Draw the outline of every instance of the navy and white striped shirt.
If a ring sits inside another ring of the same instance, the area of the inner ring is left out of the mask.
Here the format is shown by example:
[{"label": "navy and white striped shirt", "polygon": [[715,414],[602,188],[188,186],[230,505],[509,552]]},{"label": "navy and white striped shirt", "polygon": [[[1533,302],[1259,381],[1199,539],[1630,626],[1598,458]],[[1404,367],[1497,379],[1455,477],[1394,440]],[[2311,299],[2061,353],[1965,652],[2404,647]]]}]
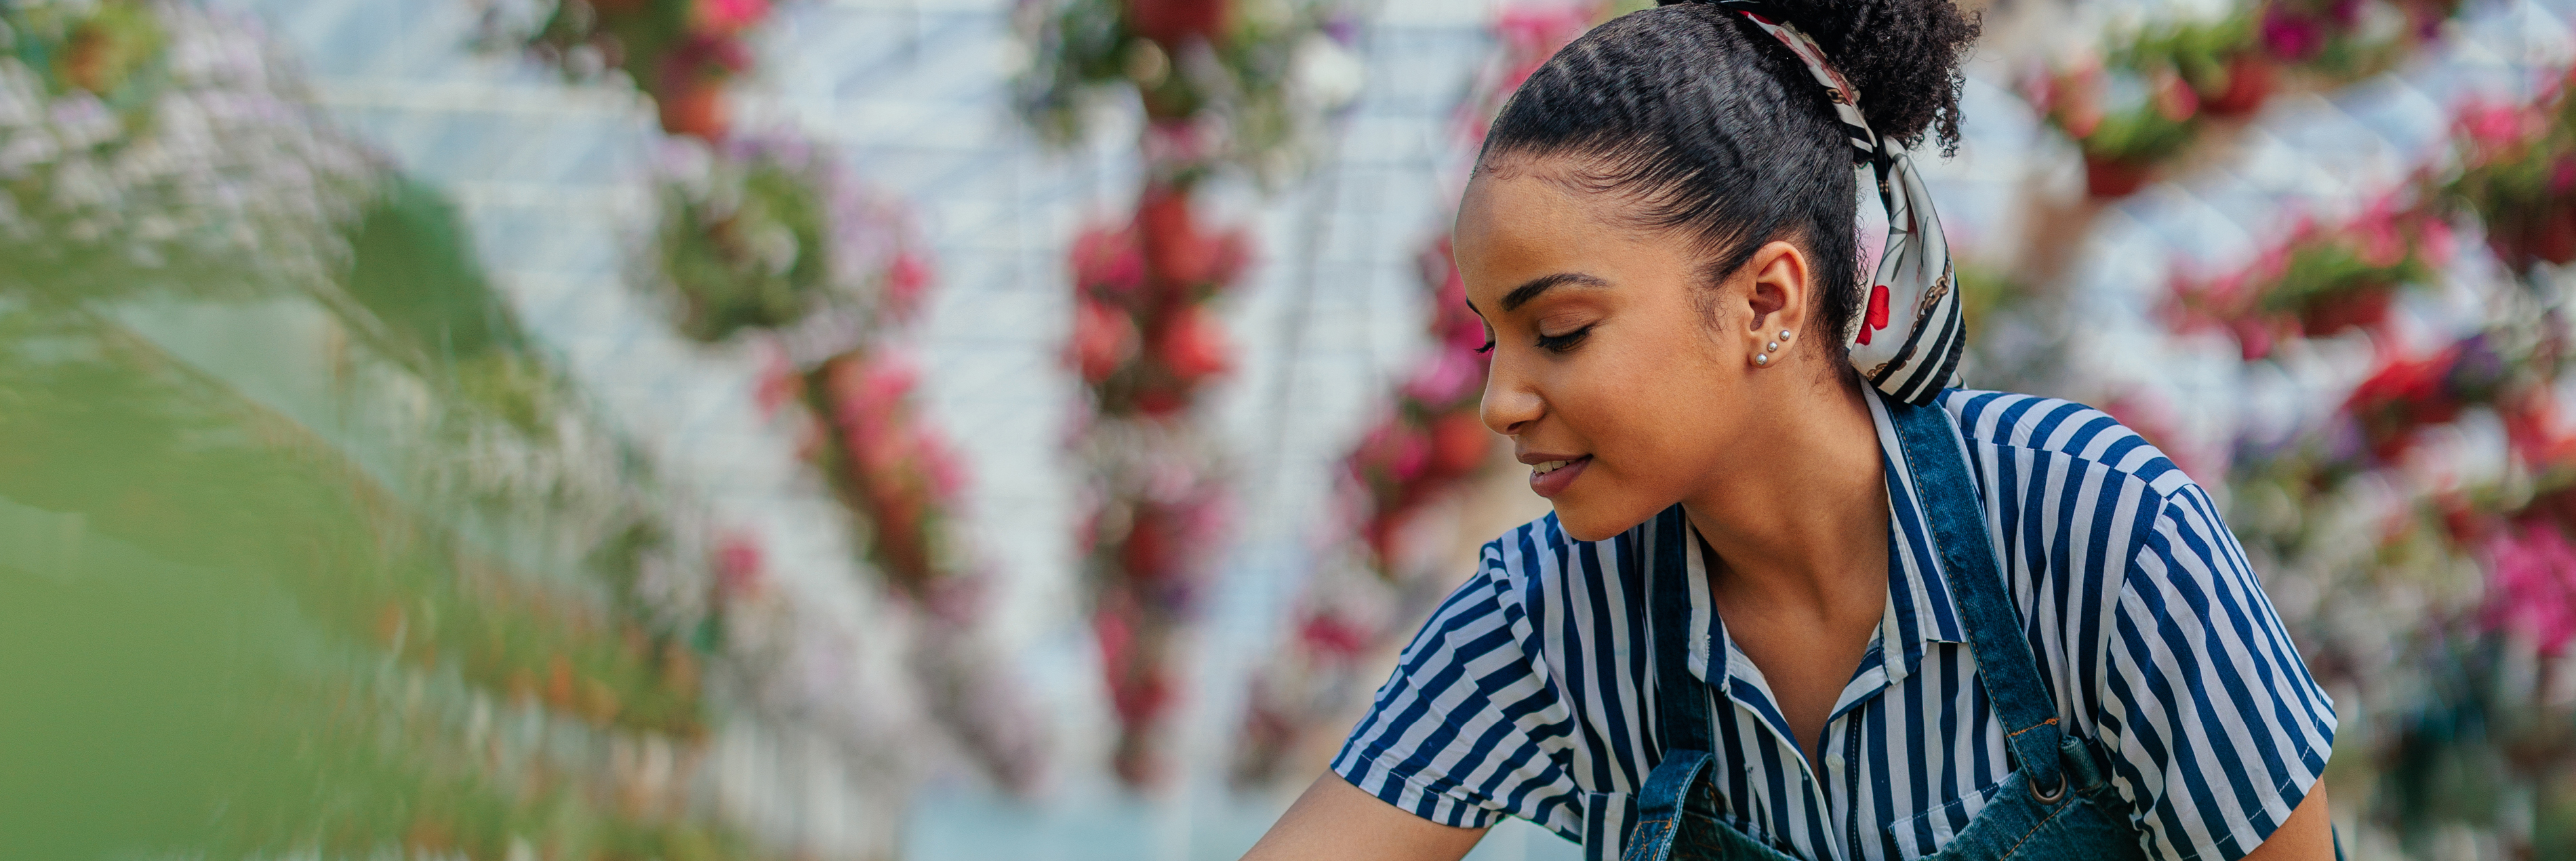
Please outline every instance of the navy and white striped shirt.
[{"label": "navy and white striped shirt", "polygon": [[[2151,445],[2103,413],[2064,401],[2001,393],[1949,391],[1939,401],[1961,430],[1996,551],[2065,727],[2100,744],[2152,858],[2234,860],[2258,846],[2297,805],[2324,770],[2336,722],[2331,703],[2302,662],[2238,544],[2203,490]],[[1550,514],[1484,546],[1481,571],[1449,597],[1415,639],[1331,766],[1355,786],[1436,823],[1477,828],[1516,815],[1585,844],[1590,858],[1614,859],[1634,818],[1633,795],[1661,753],[1644,574],[1650,565],[1620,564],[1620,541],[1571,541]],[[1689,671],[1711,685],[1723,813],[1749,834],[1811,859],[1906,859],[1933,853],[1974,816],[2010,770],[2002,728],[1989,708],[1909,478],[1892,458],[1886,463],[1891,509],[1888,605],[1873,642],[1830,715],[1821,773],[1800,754],[1756,667],[1728,638],[1707,602],[1708,545],[1690,540],[1694,638]],[[1884,453],[1900,448],[1879,394],[1869,396]]]}]

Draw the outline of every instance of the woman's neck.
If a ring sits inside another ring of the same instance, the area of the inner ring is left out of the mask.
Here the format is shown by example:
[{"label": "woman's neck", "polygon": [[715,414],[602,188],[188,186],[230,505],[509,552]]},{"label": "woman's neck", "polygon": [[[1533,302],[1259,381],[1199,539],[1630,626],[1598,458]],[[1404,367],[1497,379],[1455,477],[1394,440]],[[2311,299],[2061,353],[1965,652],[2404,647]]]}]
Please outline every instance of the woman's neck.
[{"label": "woman's neck", "polygon": [[1835,384],[1829,396],[1784,399],[1787,408],[1768,412],[1756,438],[1739,447],[1737,462],[1683,502],[1694,527],[1726,563],[1722,579],[1713,572],[1712,588],[1731,604],[1810,612],[1822,617],[1876,611],[1884,596],[1888,509],[1880,445],[1866,396],[1849,384]]}]

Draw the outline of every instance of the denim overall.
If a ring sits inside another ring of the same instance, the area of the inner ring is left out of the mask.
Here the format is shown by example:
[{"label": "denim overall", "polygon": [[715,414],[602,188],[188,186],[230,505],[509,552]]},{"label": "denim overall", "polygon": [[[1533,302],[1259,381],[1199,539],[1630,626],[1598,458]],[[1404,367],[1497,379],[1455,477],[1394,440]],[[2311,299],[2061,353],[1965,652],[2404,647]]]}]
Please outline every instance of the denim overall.
[{"label": "denim overall", "polygon": [[[2041,682],[2021,621],[1995,562],[1974,481],[1963,461],[1949,416],[1938,406],[1920,407],[1889,399],[1887,406],[1902,447],[1900,463],[1910,471],[1940,554],[1940,566],[1961,615],[1988,699],[2005,727],[2015,771],[1978,815],[1932,858],[1938,861],[2003,861],[2007,859],[2144,859],[2141,842],[2107,776],[2105,761],[2092,742],[2061,731],[2056,704]],[[1623,861],[1790,861],[1794,857],[1743,833],[1718,817],[1717,784],[1712,779],[1712,720],[1703,682],[1688,673],[1691,598],[1684,563],[1683,529],[1660,529],[1651,586],[1661,722],[1667,736],[1663,757],[1639,792],[1639,822],[1627,837]]]}]

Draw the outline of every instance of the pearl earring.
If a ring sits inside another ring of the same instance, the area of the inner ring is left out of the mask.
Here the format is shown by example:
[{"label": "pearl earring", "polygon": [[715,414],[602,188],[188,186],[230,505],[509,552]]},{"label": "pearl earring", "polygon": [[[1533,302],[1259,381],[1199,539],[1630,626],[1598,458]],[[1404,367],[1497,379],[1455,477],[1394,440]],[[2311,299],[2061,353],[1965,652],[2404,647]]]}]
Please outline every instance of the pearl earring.
[{"label": "pearl earring", "polygon": [[1775,352],[1779,349],[1780,345],[1776,340],[1772,342],[1766,343],[1764,352],[1768,353],[1771,352]]},{"label": "pearl earring", "polygon": [[1792,334],[1790,330],[1781,330],[1777,339],[1784,342],[1790,340]]},{"label": "pearl earring", "polygon": [[1754,363],[1758,366],[1767,366],[1768,355],[1764,354],[1757,354],[1753,357]]}]

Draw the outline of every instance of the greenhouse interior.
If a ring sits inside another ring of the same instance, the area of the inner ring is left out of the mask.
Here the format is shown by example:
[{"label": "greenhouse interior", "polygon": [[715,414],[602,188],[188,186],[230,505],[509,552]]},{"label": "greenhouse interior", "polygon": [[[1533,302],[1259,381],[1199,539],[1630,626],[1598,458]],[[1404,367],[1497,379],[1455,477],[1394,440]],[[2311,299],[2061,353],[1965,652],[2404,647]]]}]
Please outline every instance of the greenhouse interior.
[{"label": "greenhouse interior", "polygon": [[[1568,41],[1649,2],[1594,0],[0,0],[0,704],[0,855],[11,858],[724,859],[1237,859],[1329,764],[1412,638],[1498,534],[1550,512],[1480,411],[1489,356],[1450,246],[1450,224],[1489,125],[1518,85]],[[2324,783],[2344,855],[2363,860],[2576,858],[2576,396],[2567,299],[2576,268],[2576,4],[2561,0],[1960,0],[1983,24],[1964,61],[1959,143],[1913,153],[1940,208],[1968,337],[1960,384],[2070,399],[2116,416],[2211,493],[2337,717]],[[1506,818],[1467,857],[1488,861],[1584,858],[1565,834]]]}]

